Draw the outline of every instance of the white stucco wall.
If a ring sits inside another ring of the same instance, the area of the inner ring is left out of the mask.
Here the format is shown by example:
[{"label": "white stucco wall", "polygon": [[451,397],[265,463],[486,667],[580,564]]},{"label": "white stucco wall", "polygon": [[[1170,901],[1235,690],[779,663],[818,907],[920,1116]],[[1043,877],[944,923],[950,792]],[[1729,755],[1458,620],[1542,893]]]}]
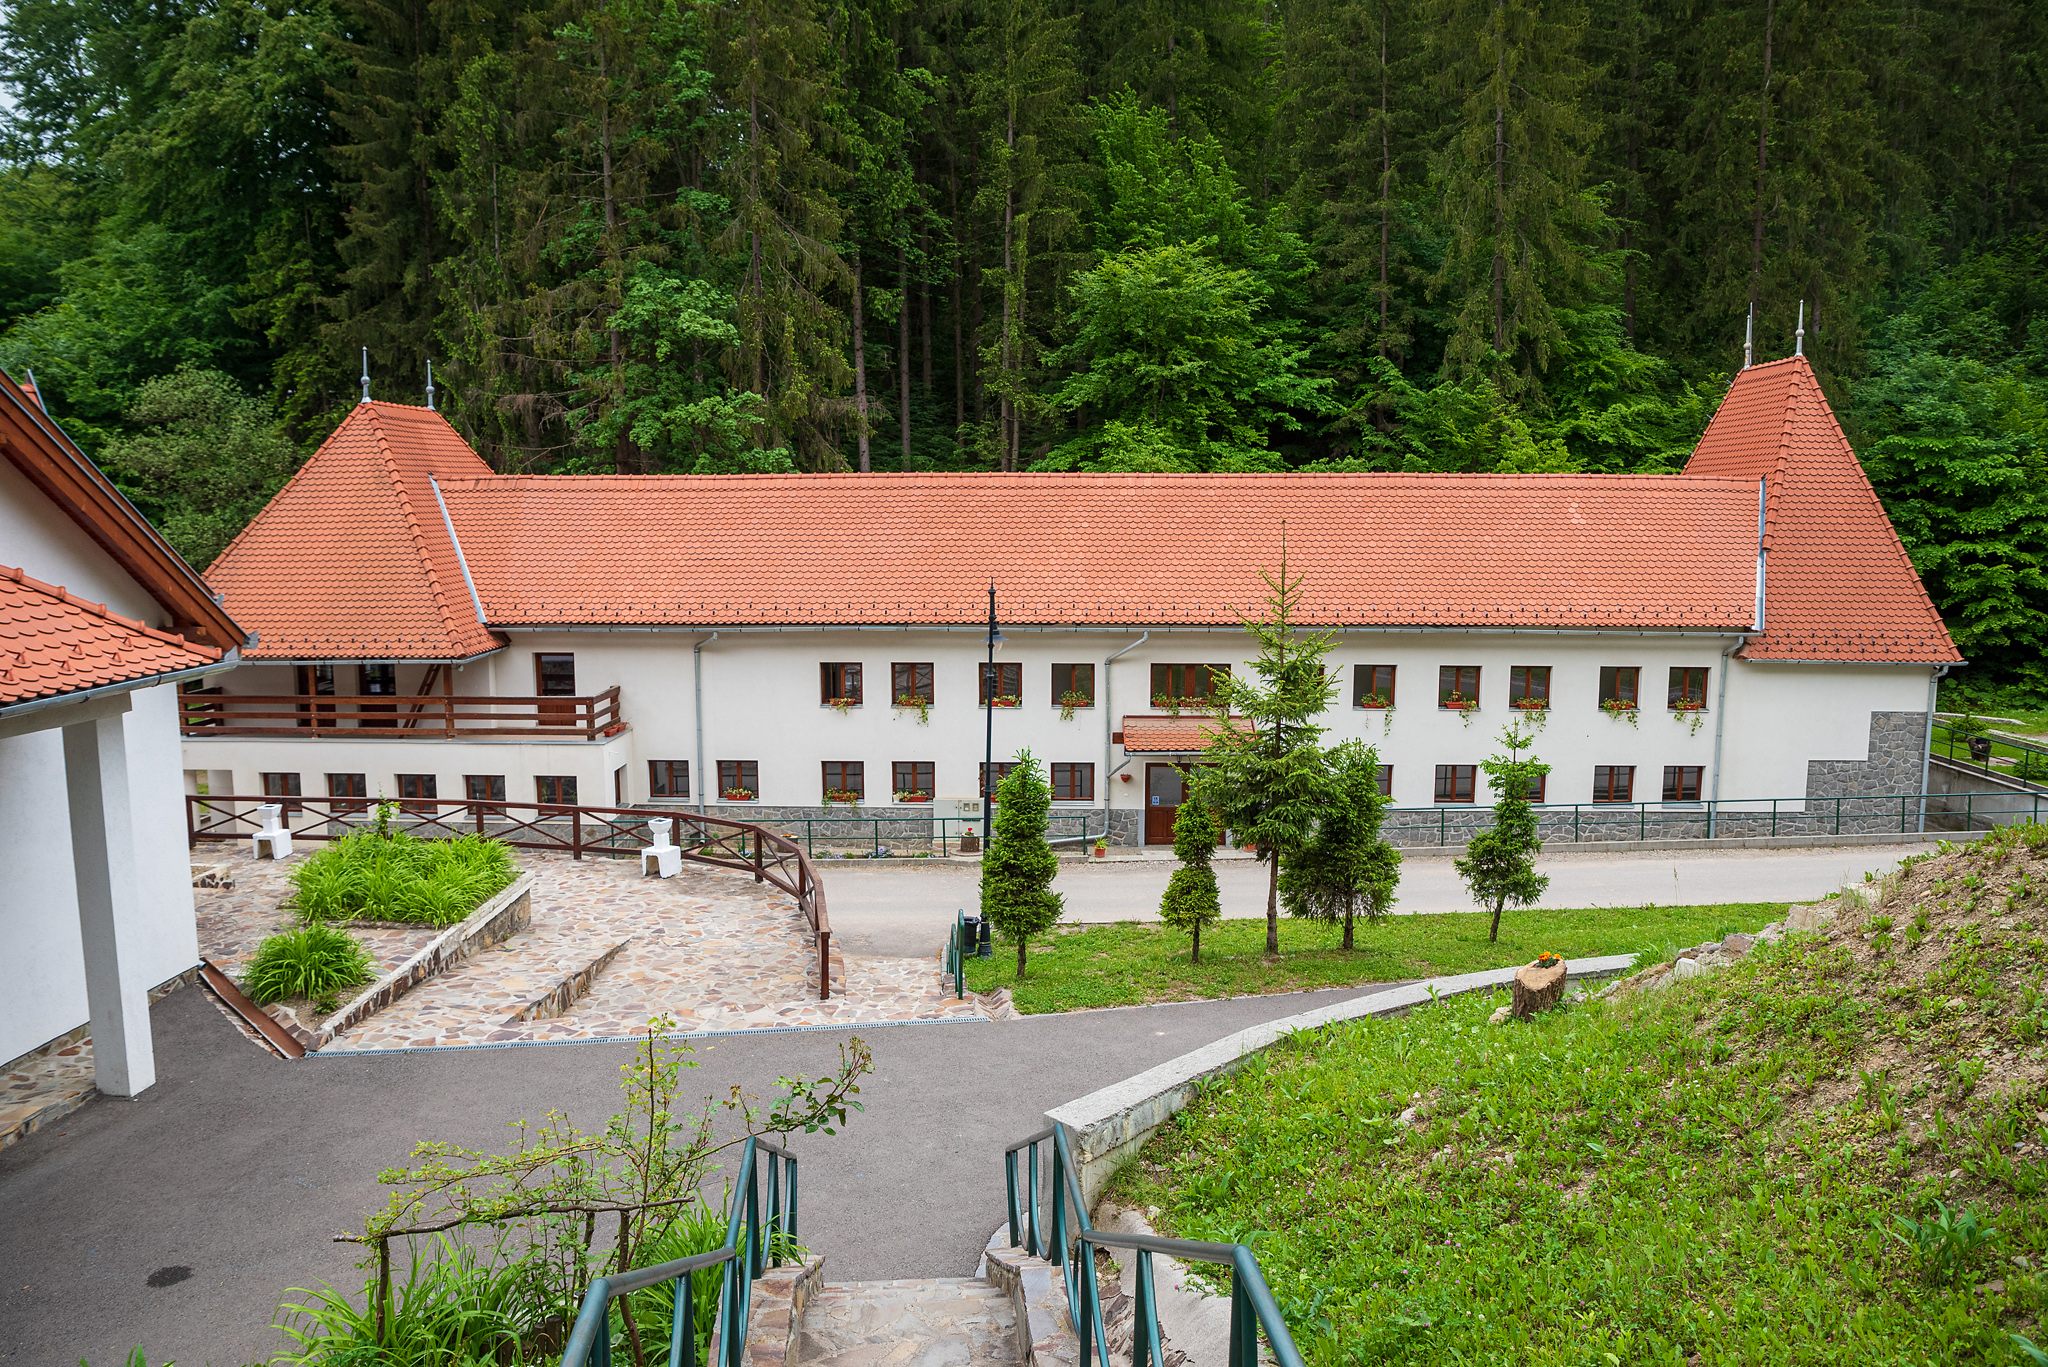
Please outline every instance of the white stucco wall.
[{"label": "white stucco wall", "polygon": [[69,590],[76,597],[106,604],[113,611],[161,629],[168,627],[167,613],[80,527],[51,504],[47,497],[9,462],[0,461],[0,564],[23,569],[31,577]]},{"label": "white stucco wall", "polygon": [[[88,1021],[84,966],[74,882],[61,733],[55,728],[0,740],[0,868],[7,871],[7,892],[0,900],[0,963],[8,966],[7,989],[0,993],[0,1063],[13,1058]],[[164,685],[135,692],[131,712],[124,718],[139,905],[123,925],[124,953],[132,950],[142,978],[154,986],[194,966],[199,956],[180,794],[175,686]]]}]

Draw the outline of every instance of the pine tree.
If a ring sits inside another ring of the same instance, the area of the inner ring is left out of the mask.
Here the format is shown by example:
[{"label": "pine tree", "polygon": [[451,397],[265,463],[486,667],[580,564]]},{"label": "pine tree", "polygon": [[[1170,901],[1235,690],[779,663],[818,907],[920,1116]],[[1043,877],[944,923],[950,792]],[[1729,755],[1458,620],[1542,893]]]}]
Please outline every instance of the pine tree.
[{"label": "pine tree", "polygon": [[1024,977],[1028,937],[1044,933],[1059,921],[1063,911],[1063,898],[1049,889],[1058,872],[1057,857],[1046,840],[1052,791],[1028,749],[1017,754],[1015,764],[998,786],[992,836],[983,857],[980,906],[982,917],[1017,946],[1017,977]]},{"label": "pine tree", "polygon": [[1203,928],[1221,916],[1220,893],[1211,862],[1219,835],[1215,817],[1196,795],[1189,793],[1179,808],[1173,830],[1173,848],[1181,866],[1171,874],[1160,905],[1160,919],[1166,925],[1192,934],[1192,963],[1200,963],[1200,936]]},{"label": "pine tree", "polygon": [[1481,764],[1496,795],[1491,826],[1472,835],[1465,855],[1454,860],[1454,868],[1483,909],[1492,909],[1489,943],[1496,942],[1503,909],[1506,905],[1527,906],[1538,900],[1549,885],[1549,876],[1535,872],[1534,857],[1541,849],[1536,816],[1528,796],[1537,781],[1549,772],[1549,766],[1533,758],[1521,759],[1518,752],[1529,745],[1533,736],[1512,723],[1498,739],[1509,753],[1490,757]]},{"label": "pine tree", "polygon": [[1331,754],[1331,793],[1310,841],[1281,867],[1279,886],[1280,899],[1290,915],[1328,922],[1342,922],[1342,950],[1354,948],[1354,921],[1362,913],[1371,924],[1383,920],[1393,904],[1402,857],[1400,851],[1381,837],[1382,813],[1392,800],[1380,793],[1378,756],[1375,749],[1354,741],[1338,746]]}]

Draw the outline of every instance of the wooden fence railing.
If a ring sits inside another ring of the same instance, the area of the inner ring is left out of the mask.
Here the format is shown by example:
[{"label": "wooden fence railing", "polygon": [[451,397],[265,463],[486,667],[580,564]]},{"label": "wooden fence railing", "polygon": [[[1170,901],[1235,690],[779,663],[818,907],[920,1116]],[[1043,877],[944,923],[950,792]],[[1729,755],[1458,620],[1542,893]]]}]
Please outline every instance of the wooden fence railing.
[{"label": "wooden fence railing", "polygon": [[[685,860],[749,873],[793,897],[816,938],[819,1000],[830,1000],[830,925],[823,888],[811,859],[794,839],[751,823],[681,812],[507,802],[503,801],[387,800],[398,810],[392,827],[423,838],[443,838],[472,833],[518,848],[569,854],[579,860],[585,853],[635,856],[649,845],[647,822],[658,817],[674,821],[673,838]],[[252,837],[261,827],[258,807],[272,803],[283,806],[283,823],[295,841],[330,841],[361,832],[371,826],[378,799],[185,795],[188,844]]]},{"label": "wooden fence railing", "polygon": [[623,726],[619,686],[591,696],[464,696],[460,695],[368,696],[240,695],[209,689],[180,694],[181,728],[186,736],[244,736],[316,738],[345,734],[350,740],[369,739],[363,732],[399,735],[477,736],[516,733],[602,738]]}]

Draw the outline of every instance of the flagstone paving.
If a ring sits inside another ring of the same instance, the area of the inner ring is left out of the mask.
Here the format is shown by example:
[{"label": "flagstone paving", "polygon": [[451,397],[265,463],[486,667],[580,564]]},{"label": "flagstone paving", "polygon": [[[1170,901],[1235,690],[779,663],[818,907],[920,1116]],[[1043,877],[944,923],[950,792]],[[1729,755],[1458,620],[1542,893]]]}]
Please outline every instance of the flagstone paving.
[{"label": "flagstone paving", "polygon": [[[742,873],[688,863],[674,879],[645,878],[632,860],[570,858],[522,851],[518,862],[535,875],[530,928],[421,985],[324,1048],[331,1053],[448,1046],[625,1038],[644,1033],[651,1017],[668,1016],[684,1032],[970,1018],[984,1014],[976,1000],[957,1001],[941,988],[938,960],[831,956],[832,998],[817,1000],[815,942],[793,898]],[[201,950],[232,975],[264,936],[291,922],[282,909],[290,866],[238,854],[233,861],[234,889],[199,889]],[[519,1020],[522,1007],[624,942],[583,996],[558,1015]],[[395,965],[431,939],[433,930],[355,929],[383,969]]]}]

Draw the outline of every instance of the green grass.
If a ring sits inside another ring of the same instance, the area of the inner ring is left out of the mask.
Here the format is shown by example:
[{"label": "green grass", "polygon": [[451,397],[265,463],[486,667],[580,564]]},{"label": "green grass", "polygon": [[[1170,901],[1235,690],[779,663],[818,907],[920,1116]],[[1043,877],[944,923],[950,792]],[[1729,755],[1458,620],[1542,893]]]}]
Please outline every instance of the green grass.
[{"label": "green grass", "polygon": [[398,831],[386,836],[367,830],[323,846],[292,871],[293,903],[301,919],[308,922],[356,919],[453,925],[516,880],[517,870],[506,846],[468,834],[451,839],[420,839]]},{"label": "green grass", "polygon": [[298,997],[328,999],[342,990],[370,981],[375,969],[363,944],[343,931],[320,924],[310,924],[267,937],[255,952],[243,981],[244,989],[258,1004]]},{"label": "green grass", "polygon": [[1203,932],[1201,964],[1190,964],[1190,937],[1158,925],[1129,922],[1061,929],[1029,941],[1025,978],[1017,979],[1014,947],[997,942],[992,959],[968,961],[968,986],[977,992],[1010,987],[1018,1010],[1025,1013],[1276,993],[1447,975],[1527,963],[1546,950],[1572,958],[1642,952],[1663,954],[1738,930],[1752,931],[1783,915],[1786,903],[1737,903],[1720,905],[1513,911],[1503,918],[1499,944],[1487,943],[1488,916],[1476,912],[1391,917],[1377,926],[1359,924],[1352,952],[1341,950],[1341,928],[1283,917],[1280,924],[1281,955],[1266,958],[1264,918],[1225,919]]},{"label": "green grass", "polygon": [[1457,999],[1395,1019],[1356,1021],[1281,1042],[1233,1077],[1214,1081],[1115,1180],[1117,1198],[1161,1211],[1155,1224],[1172,1236],[1251,1243],[1311,1367],[1377,1363],[1669,1364],[2022,1363],[2013,1334],[2040,1340],[2048,1249],[2048,1086],[2041,1079],[2048,1014],[2039,985],[2048,960],[2048,850],[2014,851],[1942,855],[1887,883],[1881,907],[1845,898],[1842,933],[1759,948],[1745,964],[1661,992],[1588,1004],[1498,1028],[1485,1022],[1500,996]]}]

